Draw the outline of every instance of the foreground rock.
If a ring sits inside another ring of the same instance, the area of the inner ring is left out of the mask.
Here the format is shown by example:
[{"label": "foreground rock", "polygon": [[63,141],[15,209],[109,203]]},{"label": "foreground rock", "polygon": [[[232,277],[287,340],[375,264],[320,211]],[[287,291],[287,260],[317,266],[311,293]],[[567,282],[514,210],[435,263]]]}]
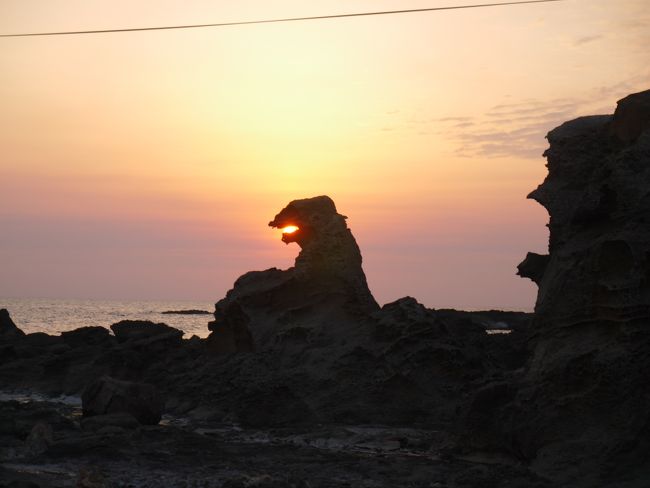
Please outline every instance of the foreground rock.
[{"label": "foreground rock", "polygon": [[161,396],[155,387],[151,385],[118,380],[105,376],[87,386],[82,395],[83,416],[88,417],[110,414],[130,414],[140,423],[146,425],[156,425],[161,421],[164,404]]},{"label": "foreground rock", "polygon": [[17,327],[14,323],[9,314],[8,310],[4,309],[0,309],[0,336],[8,338],[18,336],[23,336],[24,332]]},{"label": "foreground rock", "polygon": [[489,384],[475,398],[466,421],[467,440],[478,449],[508,449],[531,464],[535,470],[557,480],[572,480],[572,486],[643,486],[650,477],[650,399],[647,387],[650,364],[650,173],[650,90],[621,100],[614,116],[585,117],[566,123],[549,133],[548,178],[529,196],[546,207],[550,215],[549,256],[529,255],[518,270],[539,285],[534,324],[539,336],[524,376],[516,381]]},{"label": "foreground rock", "polygon": [[536,321],[547,333],[553,328],[570,328],[578,324],[602,320],[616,322],[650,319],[650,225],[650,163],[648,155],[650,120],[650,91],[633,95],[621,101],[615,115],[584,117],[564,124],[548,134],[550,148],[546,151],[549,173],[546,179],[529,197],[537,201],[548,210],[550,217],[549,256],[530,255],[520,267],[520,274],[532,278],[539,286],[536,308]]}]

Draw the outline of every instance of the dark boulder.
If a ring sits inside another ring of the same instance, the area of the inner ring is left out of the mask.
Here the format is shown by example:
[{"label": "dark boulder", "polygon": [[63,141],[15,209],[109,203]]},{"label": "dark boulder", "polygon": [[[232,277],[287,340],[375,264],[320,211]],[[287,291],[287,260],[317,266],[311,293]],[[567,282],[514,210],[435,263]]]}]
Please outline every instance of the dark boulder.
[{"label": "dark boulder", "polygon": [[155,425],[161,420],[164,404],[163,400],[157,389],[153,385],[118,380],[110,377],[105,376],[87,386],[82,395],[82,410],[85,417],[100,415],[122,413],[132,414],[142,425]]},{"label": "dark boulder", "polygon": [[17,327],[11,318],[9,313],[7,309],[0,309],[0,337],[6,338],[11,337],[16,337],[25,335],[23,331]]},{"label": "dark boulder", "polygon": [[110,332],[106,328],[99,326],[93,326],[91,327],[83,327],[70,331],[62,332],[61,336],[64,343],[73,348],[95,345],[105,344],[110,342]]},{"label": "dark boulder", "polygon": [[169,346],[179,345],[184,333],[180,330],[169,326],[163,323],[154,323],[150,321],[128,320],[124,320],[110,326],[115,336],[118,343],[124,343],[135,346],[145,346],[155,344]]}]

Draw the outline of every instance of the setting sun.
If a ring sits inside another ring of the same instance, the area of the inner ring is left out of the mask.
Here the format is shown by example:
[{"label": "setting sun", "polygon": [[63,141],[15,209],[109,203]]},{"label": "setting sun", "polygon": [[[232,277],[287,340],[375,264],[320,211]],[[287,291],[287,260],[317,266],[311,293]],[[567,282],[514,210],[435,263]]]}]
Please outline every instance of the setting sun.
[{"label": "setting sun", "polygon": [[281,230],[283,234],[291,234],[295,232],[299,229],[297,226],[292,225],[282,228]]}]

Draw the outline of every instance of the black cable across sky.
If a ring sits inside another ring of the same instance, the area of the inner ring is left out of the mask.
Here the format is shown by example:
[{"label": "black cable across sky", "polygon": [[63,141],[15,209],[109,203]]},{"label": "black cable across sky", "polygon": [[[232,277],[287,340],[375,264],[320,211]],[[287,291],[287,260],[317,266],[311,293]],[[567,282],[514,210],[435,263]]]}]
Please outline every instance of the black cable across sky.
[{"label": "black cable across sky", "polygon": [[540,3],[560,2],[565,0],[528,0],[519,1],[453,6],[383,11],[364,12],[314,16],[282,18],[272,19],[200,24],[167,26],[109,29],[93,30],[71,31],[4,34],[0,34],[1,38],[12,37],[26,37],[95,34],[166,30],[235,26],[246,25],[304,21],[333,19],[370,16],[415,13],[450,10],[479,8]]}]

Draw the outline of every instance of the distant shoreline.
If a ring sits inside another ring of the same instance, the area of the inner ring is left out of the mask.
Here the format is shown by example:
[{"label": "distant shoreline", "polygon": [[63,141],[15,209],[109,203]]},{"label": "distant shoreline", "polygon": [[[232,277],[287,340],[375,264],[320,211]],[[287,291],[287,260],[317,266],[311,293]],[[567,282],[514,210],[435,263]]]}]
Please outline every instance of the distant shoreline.
[{"label": "distant shoreline", "polygon": [[180,315],[210,315],[213,313],[205,310],[190,309],[186,309],[188,310],[173,310],[165,311],[161,312],[161,314],[166,315],[173,315],[171,314]]}]

